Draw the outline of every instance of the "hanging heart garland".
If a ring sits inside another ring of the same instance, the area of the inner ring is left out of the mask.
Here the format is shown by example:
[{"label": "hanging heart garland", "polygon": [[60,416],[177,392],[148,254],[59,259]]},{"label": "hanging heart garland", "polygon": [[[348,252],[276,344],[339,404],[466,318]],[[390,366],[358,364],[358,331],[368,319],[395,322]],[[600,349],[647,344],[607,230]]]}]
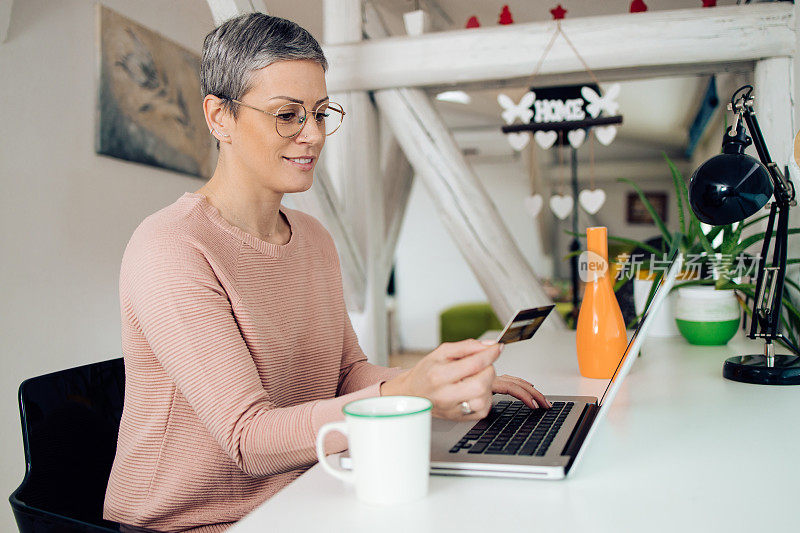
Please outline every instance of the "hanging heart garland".
[{"label": "hanging heart garland", "polygon": [[514,150],[520,151],[527,146],[530,140],[530,134],[526,132],[507,133],[507,138],[509,143]]},{"label": "hanging heart garland", "polygon": [[606,200],[606,193],[601,189],[593,189],[595,190],[585,189],[580,192],[578,196],[578,201],[582,208],[588,213],[592,215],[596,214],[604,204]]},{"label": "hanging heart garland", "polygon": [[568,140],[571,146],[576,149],[580,147],[583,143],[586,137],[586,131],[582,129],[578,129],[569,131],[567,135]]},{"label": "hanging heart garland", "polygon": [[574,201],[571,196],[563,195],[553,195],[550,199],[549,204],[551,209],[555,216],[561,220],[565,220],[569,216],[573,209]]},{"label": "hanging heart garland", "polygon": [[589,142],[590,181],[590,189],[582,190],[578,196],[578,202],[586,212],[592,215],[596,214],[604,204],[606,200],[606,194],[604,190],[595,188],[595,169],[594,146],[593,138],[590,137]]},{"label": "hanging heart garland", "polygon": [[557,131],[538,131],[534,133],[534,138],[538,145],[543,149],[548,149],[552,147],[556,141],[558,137]]},{"label": "hanging heart garland", "polygon": [[[544,49],[534,70],[524,85],[529,87],[539,72],[545,59],[559,36],[563,38],[583,65],[593,81],[593,85],[578,85],[553,88],[539,88],[526,92],[518,104],[505,94],[499,94],[496,99],[503,109],[501,115],[506,124],[501,128],[504,134],[517,134],[511,143],[515,148],[524,142],[518,133],[526,130],[534,132],[534,139],[541,148],[546,150],[553,146],[557,138],[556,132],[548,129],[551,123],[566,123],[558,129],[560,133],[566,133],[571,146],[575,151],[583,144],[588,133],[587,129],[599,123],[610,125],[622,122],[622,116],[614,116],[620,107],[616,100],[621,92],[621,85],[616,83],[601,91],[599,81],[562,28],[560,20],[567,13],[560,5],[550,12],[556,21],[556,28]],[[595,134],[607,146],[616,135],[616,127],[607,127]],[[506,5],[501,16],[501,23],[512,23],[511,17]],[[631,10],[647,9],[643,1],[634,0]],[[518,118],[525,124],[519,125],[513,124]],[[563,147],[564,141],[562,136],[559,148]],[[535,123],[530,122],[535,116]]]},{"label": "hanging heart garland", "polygon": [[539,214],[543,206],[543,197],[539,194],[535,194],[524,198],[523,203],[526,210],[531,217],[534,218]]},{"label": "hanging heart garland", "polygon": [[601,144],[607,146],[611,144],[615,138],[617,131],[617,127],[612,125],[608,126],[597,126],[593,128],[595,136]]}]

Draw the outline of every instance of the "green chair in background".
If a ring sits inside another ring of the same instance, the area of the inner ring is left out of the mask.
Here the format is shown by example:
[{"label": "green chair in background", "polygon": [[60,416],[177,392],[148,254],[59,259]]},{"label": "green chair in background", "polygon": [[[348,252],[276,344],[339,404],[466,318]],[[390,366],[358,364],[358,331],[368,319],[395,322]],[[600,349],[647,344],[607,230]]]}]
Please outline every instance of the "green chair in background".
[{"label": "green chair in background", "polygon": [[476,339],[489,330],[501,330],[503,326],[487,301],[477,303],[468,303],[456,305],[446,309],[440,314],[440,342],[455,342],[470,338]]}]

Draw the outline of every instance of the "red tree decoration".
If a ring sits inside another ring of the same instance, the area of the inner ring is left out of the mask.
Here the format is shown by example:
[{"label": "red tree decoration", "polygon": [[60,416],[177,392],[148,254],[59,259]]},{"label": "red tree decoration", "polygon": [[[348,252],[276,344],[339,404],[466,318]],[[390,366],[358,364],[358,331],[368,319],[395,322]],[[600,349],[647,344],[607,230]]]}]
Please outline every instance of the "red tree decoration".
[{"label": "red tree decoration", "polygon": [[562,4],[558,4],[556,8],[549,10],[552,15],[554,20],[557,20],[564,19],[567,12],[561,5]]},{"label": "red tree decoration", "polygon": [[711,7],[715,7],[716,5],[716,0],[702,0],[702,7],[706,8]]},{"label": "red tree decoration", "polygon": [[643,0],[633,0],[630,5],[630,13],[645,12],[649,9]]},{"label": "red tree decoration", "polygon": [[478,19],[477,16],[471,16],[468,20],[466,24],[466,28],[475,28],[480,27],[480,24]]},{"label": "red tree decoration", "polygon": [[502,25],[506,25],[511,24],[514,22],[511,14],[508,5],[504,5],[500,14],[499,17],[498,23]]}]

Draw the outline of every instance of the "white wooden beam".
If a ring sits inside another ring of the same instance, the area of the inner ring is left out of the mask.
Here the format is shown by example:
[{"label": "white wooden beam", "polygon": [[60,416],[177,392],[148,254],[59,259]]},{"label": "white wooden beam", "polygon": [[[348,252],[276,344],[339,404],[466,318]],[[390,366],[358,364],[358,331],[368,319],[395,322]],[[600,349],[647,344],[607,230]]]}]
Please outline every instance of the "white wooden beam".
[{"label": "white wooden beam", "polygon": [[[562,27],[595,73],[602,77],[605,70],[629,72],[632,78],[642,77],[641,71],[655,71],[677,65],[718,64],[723,66],[738,62],[748,62],[771,56],[791,56],[797,48],[793,5],[780,2],[701,9],[686,9],[570,19],[562,20]],[[551,21],[432,33],[414,37],[397,37],[324,47],[331,67],[327,82],[331,91],[382,89],[396,87],[450,85],[493,80],[521,81],[529,77],[535,67],[537,55],[546,45],[556,27]],[[540,75],[584,72],[584,67],[566,43],[559,38],[542,65]]]},{"label": "white wooden beam", "polygon": [[[758,121],[771,157],[783,173],[793,155],[793,139],[798,127],[794,124],[795,90],[793,71],[793,57],[775,57],[756,62],[754,89],[755,104]],[[789,239],[788,257],[800,257],[800,244],[797,239]],[[800,210],[796,207],[790,210],[790,227],[800,227]],[[796,191],[800,191],[800,176],[790,175]]]},{"label": "white wooden beam", "polygon": [[[393,89],[375,92],[376,102],[418,175],[422,179],[438,209],[443,223],[468,263],[501,320],[506,320],[519,308],[550,303],[550,298],[543,291],[531,268],[512,239],[500,216],[478,179],[465,161],[452,136],[424,93],[417,89]],[[555,316],[545,324],[552,328],[564,327],[560,317]]]},{"label": "white wooden beam", "polygon": [[[381,173],[384,197],[383,202],[385,218],[384,226],[385,230],[385,241],[380,262],[383,274],[387,284],[391,273],[396,247],[414,179],[414,171],[393,134],[390,125],[382,116],[379,121],[381,146],[380,151]],[[389,31],[372,2],[365,2],[364,7],[363,32],[369,39],[384,38],[389,35]]]},{"label": "white wooden beam", "polygon": [[413,170],[385,120],[381,119],[381,178],[383,182],[383,201],[385,220],[385,239],[380,261],[383,278],[388,282],[394,260],[395,251],[413,182],[414,174]]},{"label": "white wooden beam", "polygon": [[2,43],[6,40],[10,26],[10,22],[13,0],[0,0],[0,43]]},{"label": "white wooden beam", "polygon": [[[351,92],[329,93],[332,100],[342,105],[348,115],[336,135],[326,138],[324,163],[343,208],[344,221],[348,224],[356,237],[357,248],[362,259],[365,246],[365,236],[347,215],[352,212],[353,195],[357,188],[357,177],[353,175],[359,171],[355,167],[358,163],[351,153],[350,146],[359,139],[353,137],[358,134],[358,124],[365,117],[359,103],[351,102]],[[362,37],[360,26],[360,2],[352,0],[341,2],[323,1],[323,33],[326,44],[336,44],[358,42]]]},{"label": "white wooden beam", "polygon": [[[363,259],[366,280],[363,313],[353,321],[361,345],[371,362],[384,365],[388,364],[387,316],[386,307],[386,279],[380,261],[384,244],[384,205],[379,163],[378,114],[368,94],[363,91],[330,92],[332,100],[339,102],[347,112],[347,118],[336,135],[329,137],[327,151],[333,155],[329,160],[329,167],[337,182],[343,206],[344,223],[350,227],[357,241],[360,255]],[[329,44],[360,42],[363,37],[361,0],[323,0],[324,41]]]},{"label": "white wooden beam", "polygon": [[756,62],[754,90],[755,103],[758,120],[772,159],[782,168],[789,163],[793,148],[794,128],[794,103],[793,70],[792,59],[788,57],[775,57]]},{"label": "white wooden beam", "polygon": [[227,20],[242,14],[256,12],[267,13],[266,7],[263,0],[206,0],[211,10],[215,25],[218,26]]},{"label": "white wooden beam", "polygon": [[[675,65],[631,66],[603,70],[598,73],[603,83],[620,82],[670,77],[683,77],[709,75],[722,73],[747,74],[752,74],[755,64],[755,60],[744,60],[721,63],[717,62],[698,62]],[[455,84],[451,82],[443,83],[434,83],[424,88],[430,93],[437,93],[457,87],[462,90],[469,91],[497,90],[507,88],[516,90],[525,85],[529,79],[529,75],[513,78],[466,81]],[[578,84],[583,84],[593,81],[584,69],[576,71],[540,74],[536,76],[534,85],[541,87],[556,86]]]},{"label": "white wooden beam", "polygon": [[[383,263],[388,276],[407,201],[415,173],[420,174],[438,207],[446,227],[481,284],[496,312],[503,318],[510,316],[522,300],[549,301],[509,234],[488,196],[464,159],[452,136],[424,93],[415,89],[390,90],[375,92],[376,103],[381,111],[382,123],[390,128],[405,155],[400,166],[411,164],[411,171],[399,167],[396,172],[400,180],[393,183],[398,196],[394,203],[397,208],[389,225]],[[369,38],[384,38],[388,31],[370,2],[365,7],[364,31]],[[391,140],[383,143],[382,150],[382,162],[386,171],[396,166],[399,155]],[[499,281],[489,272],[497,258],[503,258],[498,270]],[[514,280],[523,280],[519,287],[509,289],[507,276],[509,272]],[[547,327],[564,327],[559,316],[547,322]],[[489,254],[482,239],[488,239]],[[408,105],[409,96],[417,105]],[[439,165],[431,164],[431,160],[438,161]]]},{"label": "white wooden beam", "polygon": [[[326,139],[325,155],[325,164],[341,202],[347,222],[351,227],[356,238],[360,255],[366,259],[366,226],[361,219],[363,211],[364,180],[376,178],[377,164],[373,165],[376,173],[368,178],[364,175],[370,172],[368,160],[377,157],[376,152],[369,153],[364,142],[372,143],[375,139],[365,139],[364,130],[367,126],[366,122],[375,117],[374,107],[365,92],[329,92],[332,100],[342,105],[347,115],[339,131]],[[325,42],[331,44],[357,42],[362,39],[361,20],[361,0],[323,0],[323,31]]]}]

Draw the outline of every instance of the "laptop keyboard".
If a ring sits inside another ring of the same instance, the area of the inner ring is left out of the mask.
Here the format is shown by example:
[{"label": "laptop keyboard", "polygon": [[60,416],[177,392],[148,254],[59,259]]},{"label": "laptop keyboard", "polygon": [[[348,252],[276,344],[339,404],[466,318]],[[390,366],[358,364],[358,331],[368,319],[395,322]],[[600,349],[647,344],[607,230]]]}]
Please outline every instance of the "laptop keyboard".
[{"label": "laptop keyboard", "polygon": [[553,440],[573,406],[573,402],[554,402],[551,409],[531,409],[521,401],[501,401],[494,405],[488,416],[481,420],[467,432],[449,452],[456,453],[463,449],[472,454],[481,454],[544,456]]}]

